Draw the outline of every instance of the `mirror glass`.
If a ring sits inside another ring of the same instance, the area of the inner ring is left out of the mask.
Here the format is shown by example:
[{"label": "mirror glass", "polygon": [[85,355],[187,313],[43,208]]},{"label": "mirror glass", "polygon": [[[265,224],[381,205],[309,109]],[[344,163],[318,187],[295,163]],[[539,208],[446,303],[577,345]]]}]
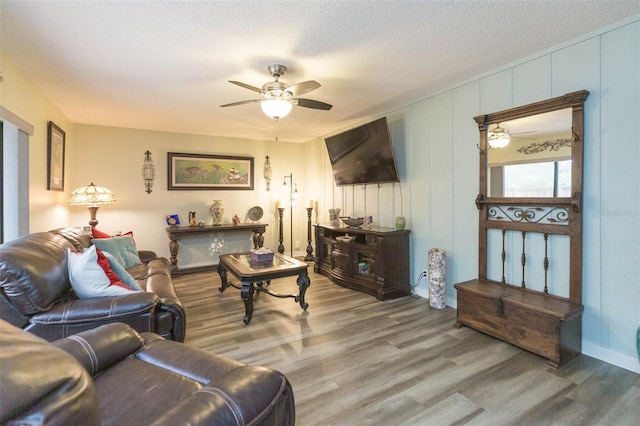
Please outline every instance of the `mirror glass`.
[{"label": "mirror glass", "polygon": [[558,110],[497,123],[493,123],[488,126],[488,138],[491,139],[495,128],[499,133],[501,128],[509,134],[509,143],[503,148],[488,148],[487,161],[488,196],[510,198],[527,197],[571,197],[572,119],[572,107]]}]

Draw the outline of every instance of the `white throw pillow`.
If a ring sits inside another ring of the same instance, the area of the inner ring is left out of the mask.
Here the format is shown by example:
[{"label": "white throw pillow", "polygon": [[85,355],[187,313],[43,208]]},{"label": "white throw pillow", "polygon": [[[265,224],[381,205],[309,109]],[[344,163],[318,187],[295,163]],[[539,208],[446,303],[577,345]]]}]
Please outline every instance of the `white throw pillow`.
[{"label": "white throw pillow", "polygon": [[116,285],[112,285],[106,273],[98,263],[98,259],[95,246],[91,246],[82,253],[78,253],[67,249],[67,258],[69,277],[73,288],[76,294],[80,299],[85,298],[127,295],[135,292]]}]

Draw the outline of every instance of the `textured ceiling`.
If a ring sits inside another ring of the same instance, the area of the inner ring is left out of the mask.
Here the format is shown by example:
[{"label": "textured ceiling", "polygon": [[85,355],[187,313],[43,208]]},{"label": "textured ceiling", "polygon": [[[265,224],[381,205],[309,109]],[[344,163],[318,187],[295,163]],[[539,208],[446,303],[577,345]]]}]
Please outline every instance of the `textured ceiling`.
[{"label": "textured ceiling", "polygon": [[[90,124],[258,139],[300,142],[339,131],[419,100],[462,81],[640,13],[639,1],[260,1],[199,2],[155,1],[90,1],[81,2],[33,1],[0,1],[0,44],[14,63],[72,122]],[[259,87],[272,79],[266,68],[275,62],[289,67],[281,81],[291,84],[316,79],[323,87],[302,96],[334,105],[332,110],[324,111],[295,107],[289,116],[275,122],[264,115],[257,104],[220,108],[221,104],[257,98],[256,93],[228,83],[232,79]]]}]

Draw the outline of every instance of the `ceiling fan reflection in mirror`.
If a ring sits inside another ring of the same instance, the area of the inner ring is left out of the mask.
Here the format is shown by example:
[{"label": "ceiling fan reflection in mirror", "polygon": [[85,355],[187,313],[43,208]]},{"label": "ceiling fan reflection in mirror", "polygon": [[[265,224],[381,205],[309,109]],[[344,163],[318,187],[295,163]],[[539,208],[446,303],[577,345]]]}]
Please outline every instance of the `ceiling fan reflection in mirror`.
[{"label": "ceiling fan reflection in mirror", "polygon": [[228,81],[231,83],[258,93],[260,93],[260,99],[256,99],[237,102],[221,105],[221,107],[227,107],[255,103],[259,103],[264,113],[272,119],[277,120],[288,115],[294,105],[313,109],[326,110],[330,110],[332,105],[312,99],[299,98],[299,96],[319,88],[321,85],[313,80],[303,82],[290,85],[278,80],[285,73],[287,68],[283,65],[275,64],[268,67],[269,72],[276,81],[266,83],[260,88],[252,86],[248,84],[237,81]]},{"label": "ceiling fan reflection in mirror", "polygon": [[506,128],[502,128],[498,122],[495,127],[488,131],[488,142],[491,148],[503,148],[508,145],[512,138],[527,139],[532,139],[528,138],[519,136],[525,134],[535,133],[535,131],[530,131],[515,133],[510,133]]}]

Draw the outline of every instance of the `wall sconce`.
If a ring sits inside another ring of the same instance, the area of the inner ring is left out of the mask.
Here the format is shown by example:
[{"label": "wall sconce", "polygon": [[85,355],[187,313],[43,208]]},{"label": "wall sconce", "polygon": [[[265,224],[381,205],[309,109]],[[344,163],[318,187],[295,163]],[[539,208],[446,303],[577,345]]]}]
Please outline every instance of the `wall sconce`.
[{"label": "wall sconce", "polygon": [[146,191],[149,195],[152,191],[153,182],[155,177],[155,168],[151,156],[151,152],[147,150],[145,153],[145,157],[143,162],[142,171],[142,176]]},{"label": "wall sconce", "polygon": [[267,156],[265,156],[265,161],[263,171],[263,176],[265,180],[266,192],[270,191],[271,182],[272,176],[272,172],[270,162],[270,158],[267,154]]},{"label": "wall sconce", "polygon": [[114,203],[116,200],[115,195],[109,189],[95,185],[92,181],[89,186],[84,186],[75,190],[70,194],[69,201],[69,205],[87,205],[90,213],[90,219],[89,223],[91,227],[95,227],[98,223],[96,216],[99,204],[105,204]]}]

